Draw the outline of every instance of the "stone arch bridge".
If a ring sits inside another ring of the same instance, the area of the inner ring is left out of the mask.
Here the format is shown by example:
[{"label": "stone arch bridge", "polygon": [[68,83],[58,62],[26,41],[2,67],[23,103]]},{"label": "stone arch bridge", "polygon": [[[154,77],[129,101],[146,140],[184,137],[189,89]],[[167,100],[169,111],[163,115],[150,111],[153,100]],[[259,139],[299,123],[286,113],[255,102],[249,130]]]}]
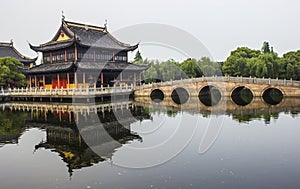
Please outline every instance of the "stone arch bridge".
[{"label": "stone arch bridge", "polygon": [[172,97],[172,94],[174,94],[174,90],[180,89],[184,91],[190,96],[200,96],[202,92],[206,89],[211,89],[213,88],[218,91],[222,97],[230,97],[241,90],[246,89],[251,92],[253,97],[262,97],[271,90],[276,90],[280,92],[283,97],[300,97],[300,81],[286,80],[273,79],[255,78],[233,77],[203,77],[199,78],[195,78],[182,80],[171,81],[158,83],[146,84],[139,86],[135,87],[134,92],[134,96],[147,97],[151,96],[152,92],[157,92],[162,93],[164,97]]}]

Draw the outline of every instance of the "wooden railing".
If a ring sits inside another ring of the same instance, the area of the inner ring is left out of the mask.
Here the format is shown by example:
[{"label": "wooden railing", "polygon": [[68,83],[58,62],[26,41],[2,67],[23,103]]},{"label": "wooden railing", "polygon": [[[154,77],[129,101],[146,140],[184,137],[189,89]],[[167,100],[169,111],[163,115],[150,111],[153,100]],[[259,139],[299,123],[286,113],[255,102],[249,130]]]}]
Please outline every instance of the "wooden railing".
[{"label": "wooden railing", "polygon": [[2,104],[2,109],[9,108],[10,110],[35,111],[40,111],[44,112],[51,111],[55,111],[60,112],[58,111],[69,112],[81,112],[79,113],[103,112],[107,110],[128,109],[132,107],[133,106],[132,101],[123,101],[119,102],[113,102],[97,104],[78,104],[74,103],[70,105],[71,104],[65,103],[67,104],[61,103],[57,104],[45,103],[38,103],[18,102],[12,102],[8,104]]},{"label": "wooden railing", "polygon": [[4,92],[5,95],[13,97],[16,96],[20,97],[21,96],[95,96],[108,94],[127,93],[132,91],[133,90],[133,86],[125,85],[126,86],[110,87],[90,88],[76,88],[68,89],[70,88],[63,89],[65,88],[57,89],[59,88],[53,89],[33,88],[18,88],[10,89]]}]

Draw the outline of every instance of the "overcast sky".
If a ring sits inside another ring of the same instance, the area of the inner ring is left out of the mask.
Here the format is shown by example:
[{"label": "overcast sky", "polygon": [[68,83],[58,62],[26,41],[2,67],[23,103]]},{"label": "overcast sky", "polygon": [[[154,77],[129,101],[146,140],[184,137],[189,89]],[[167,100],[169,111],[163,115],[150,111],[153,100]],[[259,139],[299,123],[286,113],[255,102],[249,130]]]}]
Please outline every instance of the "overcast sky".
[{"label": "overcast sky", "polygon": [[[294,0],[186,0],[182,1],[176,0],[153,0],[149,1],[137,0],[111,0],[107,1],[99,0],[92,1],[86,0],[70,0],[66,1],[58,0],[45,1],[37,0],[6,0],[1,2],[0,20],[1,24],[0,35],[0,41],[7,42],[13,39],[17,49],[27,56],[35,56],[35,53],[29,49],[27,42],[37,45],[48,41],[52,38],[59,27],[61,22],[61,11],[63,10],[67,20],[74,21],[103,26],[105,19],[108,19],[108,27],[110,32],[116,31],[127,26],[145,23],[155,23],[171,25],[187,31],[203,43],[208,49],[214,60],[222,61],[226,59],[230,52],[240,46],[247,46],[253,48],[260,49],[262,45],[263,41],[268,41],[280,55],[288,51],[300,49],[300,0]],[[147,52],[142,52],[142,54],[147,54]]]}]

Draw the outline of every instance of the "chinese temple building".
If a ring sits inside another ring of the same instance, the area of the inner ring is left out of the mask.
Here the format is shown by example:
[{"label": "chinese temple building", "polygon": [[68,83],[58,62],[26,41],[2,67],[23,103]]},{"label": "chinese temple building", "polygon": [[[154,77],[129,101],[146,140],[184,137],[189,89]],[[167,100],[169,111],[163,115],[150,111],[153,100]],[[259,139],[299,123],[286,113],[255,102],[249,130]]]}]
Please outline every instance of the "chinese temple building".
[{"label": "chinese temple building", "polygon": [[36,63],[34,62],[38,59],[36,58],[32,58],[32,59],[27,57],[23,55],[13,46],[13,42],[11,41],[10,43],[6,43],[0,42],[0,58],[9,57],[17,59],[19,61],[24,64],[24,67],[30,67]]},{"label": "chinese temple building", "polygon": [[30,87],[57,88],[79,88],[96,87],[112,85],[116,83],[116,81],[123,84],[130,84],[137,85],[141,80],[141,72],[147,69],[149,66],[142,66],[133,64],[128,62],[128,52],[136,50],[139,44],[131,45],[120,42],[109,33],[106,26],[101,27],[66,21],[63,19],[60,27],[51,41],[38,46],[34,46],[30,44],[30,48],[37,52],[42,52],[42,64],[34,67],[21,70],[27,77]]}]

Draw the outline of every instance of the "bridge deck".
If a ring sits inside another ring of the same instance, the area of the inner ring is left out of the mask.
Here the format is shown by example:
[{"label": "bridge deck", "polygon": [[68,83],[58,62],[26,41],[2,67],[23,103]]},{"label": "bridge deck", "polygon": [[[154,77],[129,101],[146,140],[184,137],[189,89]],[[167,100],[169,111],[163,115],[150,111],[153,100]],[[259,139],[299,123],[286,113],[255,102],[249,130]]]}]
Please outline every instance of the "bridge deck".
[{"label": "bridge deck", "polygon": [[196,83],[220,83],[221,86],[223,82],[224,83],[231,83],[235,85],[242,84],[246,84],[265,85],[283,87],[289,87],[292,89],[300,89],[300,81],[272,79],[256,78],[230,77],[202,77],[198,78],[194,78],[181,80],[170,81],[158,83],[146,84],[139,86],[132,86],[111,87],[89,88],[58,89],[27,88],[22,88],[5,90],[1,90],[0,94],[0,98],[8,97],[17,98],[24,98],[28,97],[39,98],[75,98],[102,97],[106,96],[119,95],[127,95],[132,93],[133,91],[138,94],[144,93],[145,94],[140,96],[149,96],[151,91],[138,92],[142,91],[146,89],[150,89],[162,87],[173,87],[178,85],[183,86],[189,86]]},{"label": "bridge deck", "polygon": [[164,82],[147,84],[140,86],[134,87],[134,96],[149,96],[154,89],[158,89],[162,91],[166,97],[171,95],[175,88],[179,88],[178,87],[186,89],[190,96],[198,96],[201,89],[206,86],[211,85],[217,88],[220,92],[222,96],[231,96],[232,92],[238,87],[245,87],[251,90],[254,96],[262,96],[267,88],[277,88],[282,92],[284,96],[300,96],[300,81],[289,80],[283,79],[284,80],[276,79],[255,78],[233,77],[202,77],[198,78],[194,78],[181,80],[177,80]]}]

